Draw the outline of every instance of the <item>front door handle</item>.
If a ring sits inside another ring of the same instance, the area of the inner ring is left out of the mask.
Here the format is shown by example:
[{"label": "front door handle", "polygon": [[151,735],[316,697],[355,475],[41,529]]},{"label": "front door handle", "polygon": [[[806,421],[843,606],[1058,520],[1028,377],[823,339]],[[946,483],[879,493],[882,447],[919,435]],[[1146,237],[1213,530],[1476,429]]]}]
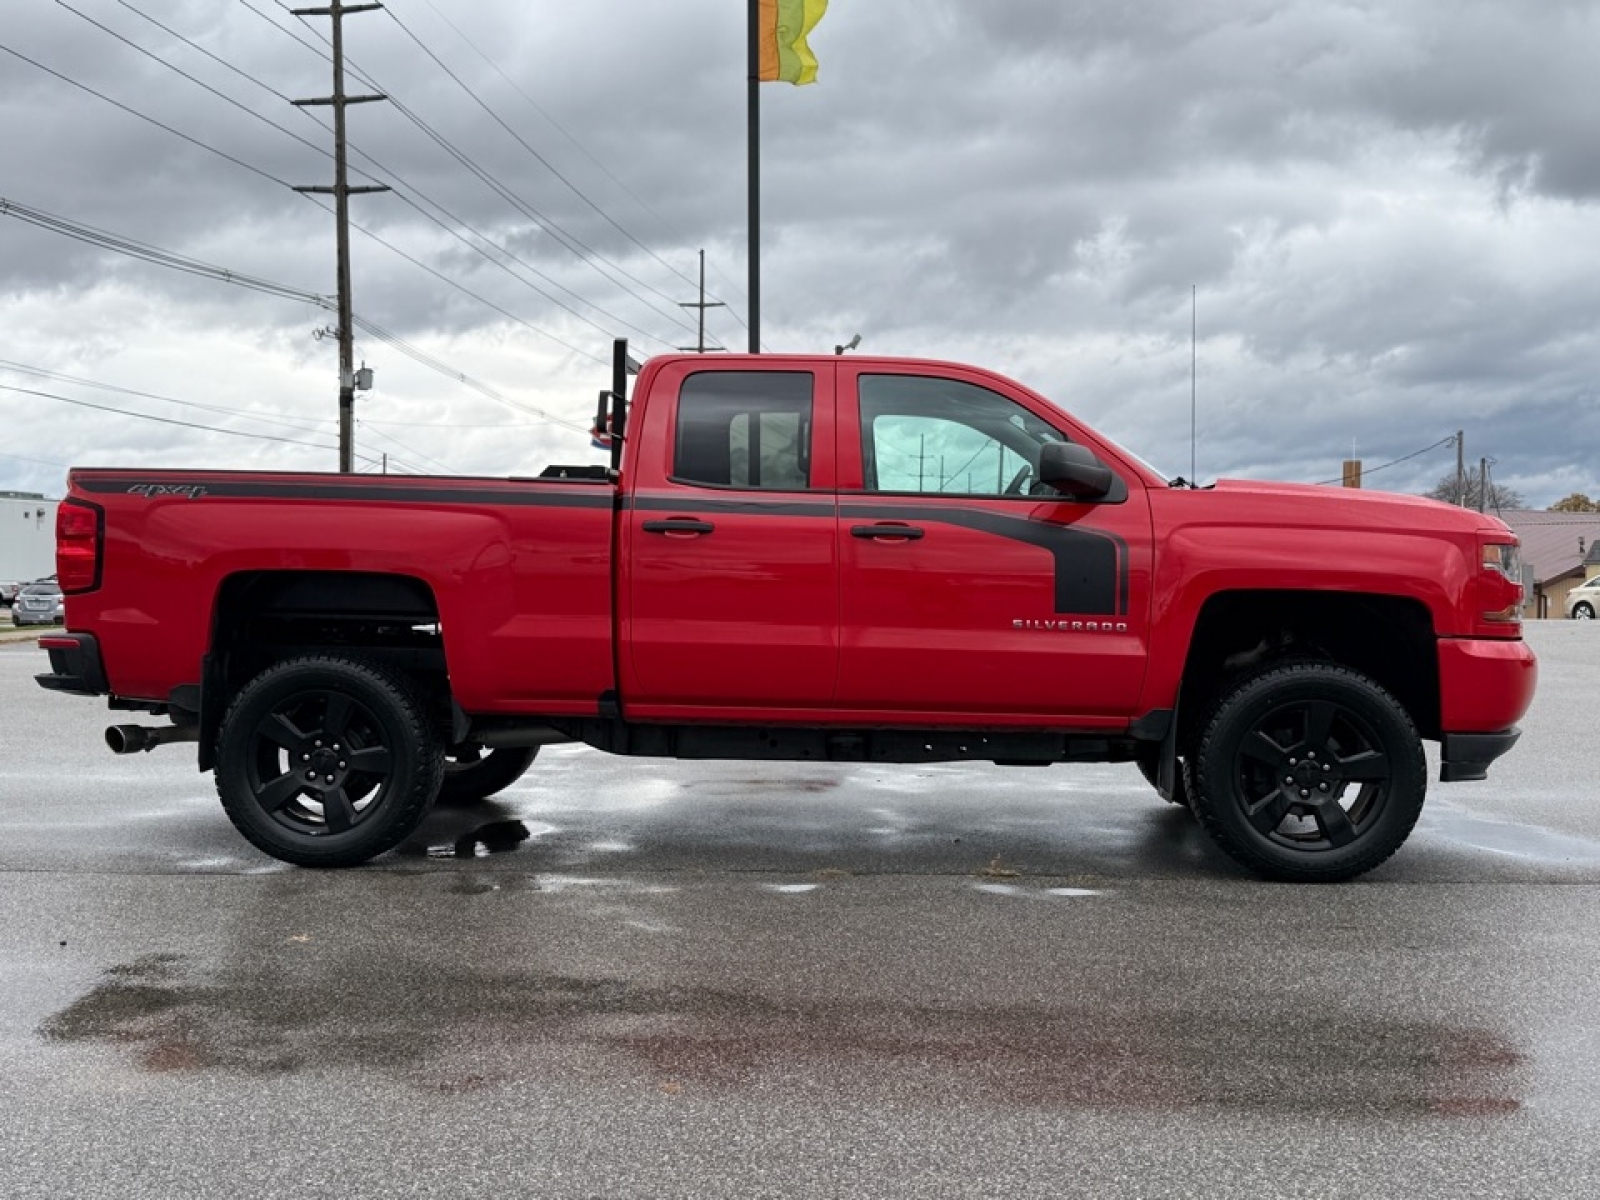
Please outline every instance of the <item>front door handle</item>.
[{"label": "front door handle", "polygon": [[648,520],[642,523],[642,528],[645,532],[671,535],[678,534],[688,534],[692,535],[709,534],[714,531],[715,525],[709,521],[687,518],[672,518],[660,520]]},{"label": "front door handle", "polygon": [[924,537],[926,532],[922,528],[905,524],[885,522],[871,525],[854,525],[851,530],[852,536],[865,539],[903,541],[916,540]]}]

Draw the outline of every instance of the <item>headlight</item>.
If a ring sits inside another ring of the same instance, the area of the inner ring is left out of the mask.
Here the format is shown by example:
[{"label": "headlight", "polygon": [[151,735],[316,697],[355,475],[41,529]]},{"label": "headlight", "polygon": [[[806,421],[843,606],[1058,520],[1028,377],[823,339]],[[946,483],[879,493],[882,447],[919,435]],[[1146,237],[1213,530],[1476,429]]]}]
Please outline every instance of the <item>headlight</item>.
[{"label": "headlight", "polygon": [[1514,541],[1485,541],[1481,542],[1481,563],[1479,616],[1484,621],[1499,624],[1520,622],[1525,601],[1520,546]]}]

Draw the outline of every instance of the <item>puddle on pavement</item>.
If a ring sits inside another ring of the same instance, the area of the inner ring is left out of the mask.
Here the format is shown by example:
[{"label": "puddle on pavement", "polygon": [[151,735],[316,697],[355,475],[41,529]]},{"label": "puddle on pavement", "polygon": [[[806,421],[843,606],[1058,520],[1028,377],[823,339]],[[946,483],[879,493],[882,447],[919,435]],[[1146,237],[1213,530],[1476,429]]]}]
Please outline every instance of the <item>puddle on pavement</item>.
[{"label": "puddle on pavement", "polygon": [[1478,850],[1530,862],[1590,865],[1600,864],[1600,842],[1542,827],[1476,815],[1454,806],[1429,804],[1424,811],[1417,830]]},{"label": "puddle on pavement", "polygon": [[84,996],[43,1023],[37,1032],[49,1043],[104,1045],[151,1073],[226,1071],[265,1076],[314,1070],[367,1069],[446,1096],[548,1077],[572,1085],[574,1055],[603,1079],[615,1081],[619,1053],[632,1062],[641,1088],[722,1093],[748,1087],[801,1085],[858,1097],[862,1091],[928,1105],[985,1103],[1005,1107],[1164,1111],[1196,1108],[1321,1116],[1497,1117],[1519,1112],[1528,1064],[1512,1040],[1488,1028],[1382,1018],[1329,1007],[1235,1016],[1209,1011],[1146,1015],[1080,1006],[933,1007],[901,1001],[775,998],[747,992],[535,973],[423,972],[410,963],[310,958],[287,944],[236,972],[212,970],[178,956],[147,957],[112,969]]}]

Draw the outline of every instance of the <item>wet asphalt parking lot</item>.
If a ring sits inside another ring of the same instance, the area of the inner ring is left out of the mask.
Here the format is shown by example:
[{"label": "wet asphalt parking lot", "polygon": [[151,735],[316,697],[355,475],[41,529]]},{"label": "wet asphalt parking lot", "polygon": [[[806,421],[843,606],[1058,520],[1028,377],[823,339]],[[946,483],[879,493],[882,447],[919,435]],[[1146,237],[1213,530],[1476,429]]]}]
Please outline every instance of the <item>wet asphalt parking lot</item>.
[{"label": "wet asphalt parking lot", "polygon": [[0,1187],[5,1197],[1097,1197],[1590,1197],[1600,1194],[1600,803],[1595,721],[1600,625],[1553,621],[1530,628],[1542,681],[1521,745],[1480,784],[1434,785],[1420,827],[1395,859],[1355,884],[1313,887],[1262,884],[1238,871],[1127,765],[1029,769],[687,763],[610,759],[583,748],[554,747],[496,804],[434,814],[414,842],[362,869],[298,871],[261,856],[233,832],[187,746],[117,759],[100,740],[112,717],[99,702],[44,694],[30,680],[45,658],[31,643],[0,645]]}]

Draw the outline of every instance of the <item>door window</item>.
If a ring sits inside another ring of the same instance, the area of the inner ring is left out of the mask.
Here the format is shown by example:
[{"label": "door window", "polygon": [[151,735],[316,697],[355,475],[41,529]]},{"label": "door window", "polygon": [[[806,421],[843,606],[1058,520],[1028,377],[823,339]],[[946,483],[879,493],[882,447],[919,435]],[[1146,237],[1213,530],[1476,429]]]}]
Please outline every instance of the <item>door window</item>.
[{"label": "door window", "polygon": [[1066,438],[1026,409],[994,391],[961,381],[929,377],[894,375],[863,375],[858,379],[866,489],[870,491],[922,494],[998,496],[1031,494],[1036,485],[1040,446]]},{"label": "door window", "polygon": [[674,481],[716,487],[789,491],[809,489],[811,476],[810,449],[814,377],[807,373],[714,371],[688,375],[680,389],[672,477]]}]

